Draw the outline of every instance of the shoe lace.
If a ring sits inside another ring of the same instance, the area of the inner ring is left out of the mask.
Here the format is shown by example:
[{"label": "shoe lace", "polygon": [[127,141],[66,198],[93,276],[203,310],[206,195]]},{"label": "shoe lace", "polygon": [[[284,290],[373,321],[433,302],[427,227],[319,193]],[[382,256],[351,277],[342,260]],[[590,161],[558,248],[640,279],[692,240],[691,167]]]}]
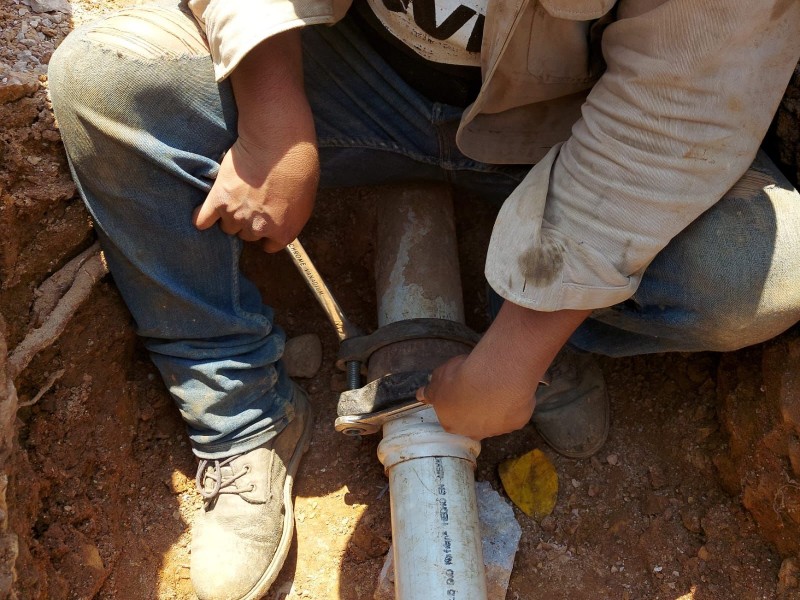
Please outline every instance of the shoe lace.
[{"label": "shoe lace", "polygon": [[[203,498],[207,501],[211,501],[221,494],[229,493],[232,494],[238,494],[247,491],[253,491],[254,487],[252,484],[248,490],[240,490],[236,482],[250,471],[250,467],[246,465],[236,473],[231,467],[229,476],[221,470],[242,455],[237,455],[221,460],[213,460],[201,459],[196,476],[196,487]],[[210,478],[214,483],[213,487],[209,490],[206,489],[205,481]]]}]

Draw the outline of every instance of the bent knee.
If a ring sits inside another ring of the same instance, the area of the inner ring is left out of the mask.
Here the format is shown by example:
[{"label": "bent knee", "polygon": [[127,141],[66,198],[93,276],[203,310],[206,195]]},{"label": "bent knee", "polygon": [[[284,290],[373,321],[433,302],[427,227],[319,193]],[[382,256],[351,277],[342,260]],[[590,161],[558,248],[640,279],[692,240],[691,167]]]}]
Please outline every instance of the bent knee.
[{"label": "bent knee", "polygon": [[206,55],[210,53],[203,33],[193,18],[178,9],[161,6],[140,6],[116,12],[86,25],[72,32],[55,51],[48,67],[49,76],[58,83],[67,79],[63,76],[73,64],[75,58],[90,53],[96,54],[95,60],[124,61],[129,58],[149,61],[166,60]]},{"label": "bent knee", "polygon": [[114,50],[124,55],[149,60],[166,59],[209,54],[206,40],[196,21],[189,15],[176,8],[160,6],[141,6],[117,12],[95,22],[87,27],[83,34],[87,40]]},{"label": "bent knee", "polygon": [[729,309],[695,315],[695,322],[689,335],[694,338],[698,350],[725,352],[733,351],[767,341],[782,333],[800,321],[800,303],[793,306],[773,307],[773,310],[762,310]]},{"label": "bent knee", "polygon": [[[203,60],[209,53],[205,39],[193,18],[178,9],[164,6],[142,6],[116,12],[73,31],[55,51],[48,67],[49,88],[58,120],[68,126],[69,113],[89,110],[96,115],[125,113],[125,104],[134,101],[137,96],[157,97],[164,90],[180,84],[179,78],[182,72],[197,79],[197,73],[184,68],[188,61]],[[212,66],[209,59],[206,69],[213,82]]]}]

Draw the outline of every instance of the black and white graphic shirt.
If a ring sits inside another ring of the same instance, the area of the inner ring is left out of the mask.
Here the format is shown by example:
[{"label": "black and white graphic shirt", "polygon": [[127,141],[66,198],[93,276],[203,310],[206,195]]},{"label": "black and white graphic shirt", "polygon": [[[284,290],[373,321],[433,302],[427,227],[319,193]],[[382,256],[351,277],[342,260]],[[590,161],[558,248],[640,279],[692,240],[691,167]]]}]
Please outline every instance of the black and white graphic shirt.
[{"label": "black and white graphic shirt", "polygon": [[481,43],[488,0],[368,0],[368,4],[384,28],[394,37],[423,58],[434,63],[464,66],[479,66]]}]

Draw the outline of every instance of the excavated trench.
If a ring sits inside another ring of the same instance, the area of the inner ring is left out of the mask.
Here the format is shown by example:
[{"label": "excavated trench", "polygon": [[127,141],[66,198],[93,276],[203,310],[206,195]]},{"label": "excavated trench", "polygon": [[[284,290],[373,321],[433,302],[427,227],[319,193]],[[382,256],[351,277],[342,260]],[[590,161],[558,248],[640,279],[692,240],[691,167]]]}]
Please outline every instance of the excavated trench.
[{"label": "excavated trench", "polygon": [[[189,526],[199,500],[193,488],[194,464],[179,416],[137,340],[130,317],[94,249],[95,233],[68,174],[59,135],[46,95],[46,64],[52,51],[76,23],[115,6],[111,3],[67,3],[63,0],[0,0],[0,310],[4,319],[0,347],[0,596],[27,598],[192,598],[188,577]],[[614,425],[608,445],[596,460],[570,461],[551,455],[561,481],[555,513],[538,523],[517,511],[523,535],[507,598],[695,598],[700,599],[799,598],[800,496],[800,341],[794,330],[766,344],[732,353],[652,356],[602,361],[613,403]],[[317,412],[314,440],[297,482],[297,538],[291,557],[269,598],[370,598],[390,540],[385,478],[375,455],[376,439],[352,440],[334,433],[335,399],[345,379],[333,366],[338,341],[286,256],[266,256],[253,246],[245,251],[244,268],[263,290],[290,335],[315,333],[322,339],[323,367],[304,382]],[[304,243],[351,319],[365,326],[376,326],[372,261],[375,189],[322,193],[317,212],[303,235]],[[478,331],[486,326],[482,260],[496,208],[459,197],[456,214],[467,323]],[[796,72],[765,146],[795,185],[800,177],[800,70]],[[475,475],[498,489],[497,462],[544,445],[531,428],[486,442]],[[353,231],[345,246],[337,231]]]}]

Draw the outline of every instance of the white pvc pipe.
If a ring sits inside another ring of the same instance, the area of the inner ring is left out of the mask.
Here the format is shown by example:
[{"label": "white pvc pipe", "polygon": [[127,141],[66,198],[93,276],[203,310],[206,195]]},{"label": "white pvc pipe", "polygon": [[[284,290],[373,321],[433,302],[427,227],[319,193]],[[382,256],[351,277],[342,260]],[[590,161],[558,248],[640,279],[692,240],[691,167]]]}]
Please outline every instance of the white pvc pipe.
[{"label": "white pvc pipe", "polygon": [[[433,409],[427,409],[386,423],[383,428],[384,437],[378,448],[378,455],[389,476],[396,600],[486,600],[487,595],[473,473],[481,444],[463,436],[449,434],[442,429]],[[391,198],[385,197],[379,212],[376,280],[379,302],[379,323],[383,325],[409,318],[444,318],[463,323],[464,317],[452,207],[448,193],[439,187],[397,190]],[[369,371],[373,378],[389,372],[427,368],[464,348],[452,342],[413,341],[396,343],[370,358]]]},{"label": "white pvc pipe", "polygon": [[445,433],[431,408],[414,415],[389,422],[384,427],[384,437],[378,448],[378,455],[389,475],[395,578],[395,599],[400,600],[445,599],[486,600],[487,593],[476,504],[474,480],[475,459],[480,450],[480,444],[468,438]]}]

